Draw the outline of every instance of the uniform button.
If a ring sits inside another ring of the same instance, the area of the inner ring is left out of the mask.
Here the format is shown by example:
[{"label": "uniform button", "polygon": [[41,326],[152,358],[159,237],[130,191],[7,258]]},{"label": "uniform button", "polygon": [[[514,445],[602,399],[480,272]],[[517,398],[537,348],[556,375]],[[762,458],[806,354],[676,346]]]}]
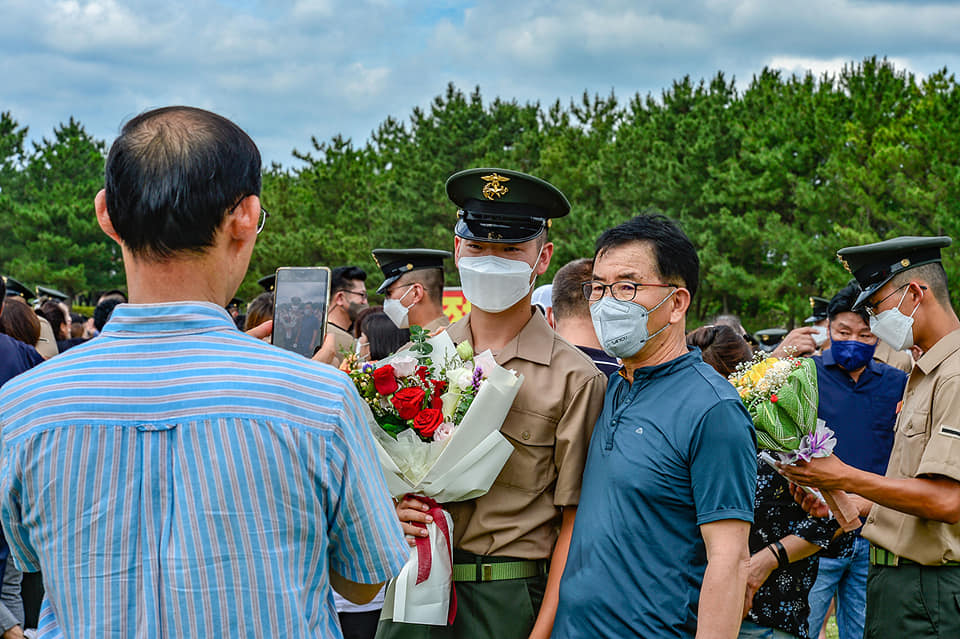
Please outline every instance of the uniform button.
[{"label": "uniform button", "polygon": [[523,431],[521,434],[522,439],[525,440],[529,440],[531,435],[529,431]]}]

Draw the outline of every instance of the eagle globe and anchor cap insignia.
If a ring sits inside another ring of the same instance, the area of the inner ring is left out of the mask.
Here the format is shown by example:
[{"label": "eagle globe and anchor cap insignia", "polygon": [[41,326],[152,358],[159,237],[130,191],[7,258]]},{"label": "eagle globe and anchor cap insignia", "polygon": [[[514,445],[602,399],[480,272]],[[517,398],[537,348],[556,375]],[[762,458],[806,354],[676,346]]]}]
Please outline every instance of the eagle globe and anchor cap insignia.
[{"label": "eagle globe and anchor cap insignia", "polygon": [[511,180],[510,178],[494,173],[486,176],[480,176],[485,183],[482,190],[482,194],[489,200],[499,199],[510,190],[503,183]]}]

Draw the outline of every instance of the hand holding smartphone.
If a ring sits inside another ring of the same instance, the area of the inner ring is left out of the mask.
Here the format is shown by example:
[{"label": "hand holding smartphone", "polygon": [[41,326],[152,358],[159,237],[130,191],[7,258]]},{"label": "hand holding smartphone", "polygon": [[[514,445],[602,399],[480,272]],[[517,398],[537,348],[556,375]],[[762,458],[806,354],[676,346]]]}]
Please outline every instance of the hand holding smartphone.
[{"label": "hand holding smartphone", "polygon": [[308,358],[312,356],[316,348],[322,344],[326,330],[326,319],[329,302],[331,273],[329,267],[282,267],[277,269],[276,275],[273,334],[273,344],[298,353]]}]

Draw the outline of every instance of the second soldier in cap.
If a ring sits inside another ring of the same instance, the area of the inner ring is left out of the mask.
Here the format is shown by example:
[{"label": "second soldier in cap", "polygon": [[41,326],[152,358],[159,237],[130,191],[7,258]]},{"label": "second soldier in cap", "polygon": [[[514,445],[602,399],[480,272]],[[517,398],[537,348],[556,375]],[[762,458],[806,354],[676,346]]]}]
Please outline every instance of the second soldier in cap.
[{"label": "second soldier in cap", "polygon": [[421,326],[429,332],[448,326],[450,322],[443,313],[442,300],[444,279],[443,262],[453,256],[450,252],[430,249],[375,249],[373,255],[385,278],[376,293],[385,295],[383,307],[385,313],[398,328],[403,329],[413,325]]},{"label": "second soldier in cap", "polygon": [[922,353],[911,372],[896,420],[893,446],[885,476],[851,467],[834,455],[794,466],[784,466],[783,473],[797,484],[850,491],[865,498],[860,512],[868,518],[861,534],[871,542],[869,575],[867,585],[865,638],[893,637],[928,638],[960,637],[960,609],[956,603],[960,585],[960,345],[960,321],[952,307],[939,251],[950,244],[950,237],[903,237],[873,244],[842,249],[838,255],[860,284],[862,290],[853,308],[864,307],[869,315],[871,331],[897,351],[917,346]]}]

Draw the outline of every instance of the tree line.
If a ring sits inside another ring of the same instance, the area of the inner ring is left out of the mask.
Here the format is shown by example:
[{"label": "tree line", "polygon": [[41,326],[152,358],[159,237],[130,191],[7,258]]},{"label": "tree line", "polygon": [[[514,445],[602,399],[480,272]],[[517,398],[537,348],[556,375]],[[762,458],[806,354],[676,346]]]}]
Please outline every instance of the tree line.
[{"label": "tree line", "polygon": [[[739,313],[750,327],[791,326],[809,313],[808,295],[831,295],[851,278],[834,257],[838,248],[905,235],[949,234],[960,241],[960,87],[946,67],[921,80],[884,59],[868,58],[835,74],[794,76],[766,68],[741,89],[721,72],[708,80],[678,79],[659,96],[585,95],[569,104],[484,100],[479,87],[467,93],[451,84],[424,109],[415,108],[405,121],[388,116],[362,145],[338,135],[326,140],[311,139],[309,151],[292,151],[301,167],[265,167],[262,200],[271,215],[239,294],[249,299],[259,291],[256,280],[279,266],[358,264],[368,272],[371,291],[381,279],[369,251],[379,247],[451,248],[456,211],[443,191],[446,177],[461,169],[482,166],[516,169],[542,177],[562,189],[572,204],[572,213],[552,224],[556,252],[547,279],[568,260],[590,255],[601,231],[645,210],[656,209],[679,221],[700,251],[702,281],[690,316],[698,323],[719,312]],[[73,118],[27,150],[26,131],[9,112],[0,118],[0,269],[26,282],[50,285],[74,295],[124,285],[119,251],[97,228],[91,201],[101,185],[106,142],[94,139]],[[951,283],[960,275],[960,251],[947,249],[944,262]],[[450,263],[447,285],[459,283]]]}]

